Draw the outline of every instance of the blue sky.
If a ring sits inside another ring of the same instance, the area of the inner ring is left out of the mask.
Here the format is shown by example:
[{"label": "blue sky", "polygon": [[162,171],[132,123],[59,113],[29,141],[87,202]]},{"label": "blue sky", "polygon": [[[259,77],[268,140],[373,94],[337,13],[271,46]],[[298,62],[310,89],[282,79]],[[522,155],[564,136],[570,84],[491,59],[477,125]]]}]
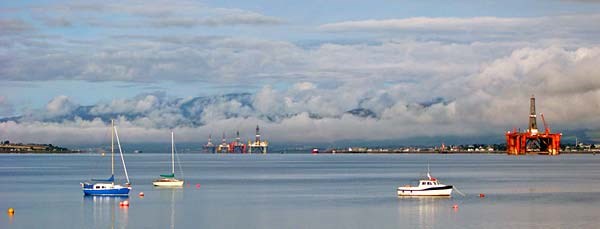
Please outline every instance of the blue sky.
[{"label": "blue sky", "polygon": [[[582,130],[588,139],[600,139],[598,119],[589,114],[600,111],[598,73],[594,66],[600,63],[600,47],[596,38],[600,36],[600,3],[592,1],[236,1],[6,1],[0,3],[0,116],[5,118],[0,137],[31,141],[72,128],[93,132],[105,125],[92,118],[120,117],[139,142],[153,139],[133,133],[140,128],[160,132],[166,128],[180,128],[191,140],[200,135],[248,126],[260,123],[269,127],[280,141],[331,141],[361,139],[381,140],[423,136],[465,136],[490,135],[525,124],[526,120],[517,115],[527,112],[527,99],[532,93],[541,96],[540,102],[556,126],[567,131]],[[194,104],[193,115],[189,116],[182,104],[198,97],[217,97],[230,93],[250,93],[248,100],[213,99],[211,104]],[[289,134],[290,127],[306,132],[318,128],[322,134],[310,137]],[[358,109],[371,111],[374,116],[360,117],[351,114]],[[88,109],[86,114],[77,113],[83,105]],[[74,137],[74,142],[84,142],[88,139]],[[441,134],[424,131],[437,128]],[[352,132],[352,127],[364,130],[360,133]]]}]

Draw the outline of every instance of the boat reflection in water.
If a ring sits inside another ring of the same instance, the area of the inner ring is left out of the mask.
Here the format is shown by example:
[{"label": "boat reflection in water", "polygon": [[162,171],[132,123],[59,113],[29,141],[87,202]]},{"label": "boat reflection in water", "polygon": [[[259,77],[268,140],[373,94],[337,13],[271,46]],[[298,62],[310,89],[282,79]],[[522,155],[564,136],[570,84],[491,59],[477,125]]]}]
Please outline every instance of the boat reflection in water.
[{"label": "boat reflection in water", "polygon": [[439,212],[445,210],[447,211],[452,204],[451,197],[447,196],[398,196],[398,216],[403,219],[403,222],[407,224],[408,228],[435,228],[442,227],[441,222],[438,216],[446,214],[448,212]]},{"label": "boat reflection in water", "polygon": [[108,228],[126,228],[128,224],[128,207],[120,207],[119,204],[121,202],[130,199],[126,196],[94,196],[84,195],[83,198],[82,210],[88,212],[83,216],[92,216],[92,219],[84,219],[88,222],[91,227],[93,224],[95,228],[100,225],[104,225]]},{"label": "boat reflection in water", "polygon": [[[169,216],[169,223],[168,228],[175,228],[176,221],[175,218],[176,211],[175,202],[181,202],[183,195],[183,187],[154,187],[159,193],[160,202],[164,203],[163,206],[169,204],[170,208],[162,208],[164,209],[168,209],[169,212],[166,212],[161,215]],[[160,228],[166,228],[167,226],[160,225]]]}]

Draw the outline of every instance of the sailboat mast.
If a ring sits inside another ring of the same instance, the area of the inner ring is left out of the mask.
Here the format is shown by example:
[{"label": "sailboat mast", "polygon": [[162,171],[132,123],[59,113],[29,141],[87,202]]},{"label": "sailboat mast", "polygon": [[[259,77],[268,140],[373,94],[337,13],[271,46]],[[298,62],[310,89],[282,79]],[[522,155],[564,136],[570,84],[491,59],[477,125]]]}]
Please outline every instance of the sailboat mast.
[{"label": "sailboat mast", "polygon": [[114,121],[115,120],[111,119],[111,175],[114,176],[114,137],[115,133],[114,132]]},{"label": "sailboat mast", "polygon": [[172,151],[171,149],[172,153],[172,174],[174,174],[174,134],[172,130],[171,134],[172,142]]}]

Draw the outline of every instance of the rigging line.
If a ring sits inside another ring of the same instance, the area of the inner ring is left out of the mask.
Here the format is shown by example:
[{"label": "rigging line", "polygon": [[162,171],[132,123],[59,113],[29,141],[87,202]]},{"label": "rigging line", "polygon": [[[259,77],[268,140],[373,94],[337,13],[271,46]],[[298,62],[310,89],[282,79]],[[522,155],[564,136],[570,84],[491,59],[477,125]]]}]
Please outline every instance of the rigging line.
[{"label": "rigging line", "polygon": [[123,168],[125,173],[126,179],[128,184],[130,184],[130,182],[124,160],[123,153],[120,142],[118,134],[117,129],[118,128],[114,127],[116,137],[120,154],[123,165]]},{"label": "rigging line", "polygon": [[453,186],[453,189],[457,191],[458,193],[464,197],[467,196],[459,190],[456,186]]},{"label": "rigging line", "polygon": [[176,160],[177,158],[177,162],[181,175],[182,180],[184,177],[184,173],[181,165],[181,161],[178,155],[177,150],[175,145],[174,144],[174,149]]}]

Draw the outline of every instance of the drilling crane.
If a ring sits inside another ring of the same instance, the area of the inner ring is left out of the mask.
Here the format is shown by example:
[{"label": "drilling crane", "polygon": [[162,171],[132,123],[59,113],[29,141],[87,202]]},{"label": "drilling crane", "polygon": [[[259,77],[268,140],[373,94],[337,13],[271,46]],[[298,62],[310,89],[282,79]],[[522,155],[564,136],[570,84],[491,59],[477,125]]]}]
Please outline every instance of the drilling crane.
[{"label": "drilling crane", "polygon": [[543,123],[545,130],[545,134],[549,134],[550,133],[550,129],[545,120],[543,113],[540,113]]}]

